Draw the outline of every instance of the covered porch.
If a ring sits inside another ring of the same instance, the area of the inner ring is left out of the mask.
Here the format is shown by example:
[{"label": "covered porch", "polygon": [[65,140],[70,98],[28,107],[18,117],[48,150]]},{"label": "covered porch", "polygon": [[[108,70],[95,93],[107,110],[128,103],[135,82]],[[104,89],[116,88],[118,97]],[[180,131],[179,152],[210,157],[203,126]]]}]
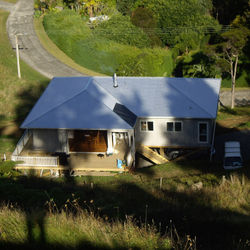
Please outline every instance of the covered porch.
[{"label": "covered porch", "polygon": [[[20,142],[19,144],[23,145],[21,149],[19,146],[18,155],[13,155],[13,161],[20,161],[17,165],[17,169],[28,169],[32,168],[37,169],[49,169],[68,170],[72,172],[79,171],[126,171],[133,165],[134,161],[135,148],[134,145],[134,135],[133,130],[114,131],[108,130],[99,131],[95,130],[77,130],[73,131],[61,131],[57,133],[67,135],[67,140],[62,140],[67,143],[62,147],[66,150],[59,152],[48,152],[44,147],[44,149],[33,146],[37,144],[33,141],[37,139],[37,132],[34,138],[31,130],[28,135],[23,136],[25,142]],[[53,164],[49,163],[52,159],[53,159]]]}]

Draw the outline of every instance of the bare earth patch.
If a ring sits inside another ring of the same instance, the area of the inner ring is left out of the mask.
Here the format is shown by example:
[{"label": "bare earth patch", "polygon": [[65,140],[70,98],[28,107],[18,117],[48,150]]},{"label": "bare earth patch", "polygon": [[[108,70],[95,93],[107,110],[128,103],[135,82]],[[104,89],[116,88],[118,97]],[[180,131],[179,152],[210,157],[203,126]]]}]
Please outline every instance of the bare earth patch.
[{"label": "bare earth patch", "polygon": [[242,117],[229,118],[222,120],[216,122],[221,126],[226,128],[230,128],[233,129],[231,128],[243,129],[250,128],[249,126],[250,124],[250,117],[244,117],[246,116]]}]

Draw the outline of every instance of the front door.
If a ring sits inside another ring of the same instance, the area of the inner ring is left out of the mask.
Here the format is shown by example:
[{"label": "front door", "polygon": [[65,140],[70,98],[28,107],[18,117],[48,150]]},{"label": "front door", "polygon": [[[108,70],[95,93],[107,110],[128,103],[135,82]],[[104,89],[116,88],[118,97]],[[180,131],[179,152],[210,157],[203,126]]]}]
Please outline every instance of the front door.
[{"label": "front door", "polygon": [[73,138],[69,139],[69,147],[71,152],[106,152],[107,150],[107,131],[91,130],[76,130],[75,129]]}]

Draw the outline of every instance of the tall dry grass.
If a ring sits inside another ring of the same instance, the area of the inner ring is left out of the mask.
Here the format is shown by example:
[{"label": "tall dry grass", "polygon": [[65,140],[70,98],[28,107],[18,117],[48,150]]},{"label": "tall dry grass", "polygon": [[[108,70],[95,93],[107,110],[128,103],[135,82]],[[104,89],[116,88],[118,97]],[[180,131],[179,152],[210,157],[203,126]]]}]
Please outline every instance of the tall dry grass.
[{"label": "tall dry grass", "polygon": [[[132,217],[127,217],[124,222],[116,221],[107,222],[108,218],[102,218],[86,211],[82,210],[78,210],[77,214],[70,213],[65,210],[58,213],[53,213],[49,212],[45,214],[37,211],[28,214],[18,209],[12,209],[8,206],[3,206],[0,210],[0,243],[1,245],[12,243],[19,244],[25,244],[30,240],[34,243],[44,239],[43,244],[59,246],[63,245],[64,247],[75,248],[86,245],[90,245],[95,248],[102,248],[115,249],[119,248],[128,249],[156,249],[160,248],[165,249],[171,249],[172,245],[170,239],[167,237],[162,237],[156,230],[154,226],[144,227],[139,227]],[[29,239],[30,235],[32,235],[33,239]],[[29,224],[33,226],[29,229]]]}]

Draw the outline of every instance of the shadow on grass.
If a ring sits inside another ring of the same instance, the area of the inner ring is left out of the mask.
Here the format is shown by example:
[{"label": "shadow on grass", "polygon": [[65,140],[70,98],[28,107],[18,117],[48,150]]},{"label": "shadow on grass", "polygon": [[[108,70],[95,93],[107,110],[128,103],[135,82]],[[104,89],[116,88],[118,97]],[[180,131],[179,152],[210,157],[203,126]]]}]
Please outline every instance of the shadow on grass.
[{"label": "shadow on grass", "polygon": [[[34,176],[30,177],[1,178],[0,189],[0,202],[16,204],[26,213],[27,228],[28,232],[26,244],[14,245],[10,242],[1,242],[2,246],[9,249],[17,247],[24,247],[30,249],[38,244],[47,248],[62,249],[74,249],[75,247],[48,244],[46,240],[46,213],[47,209],[45,206],[47,200],[54,200],[59,212],[67,200],[73,195],[79,199],[79,203],[82,208],[92,212],[97,212],[102,217],[107,216],[109,219],[108,223],[118,218],[121,222],[126,220],[126,215],[133,216],[138,222],[139,227],[146,223],[156,225],[163,235],[171,220],[175,225],[181,237],[187,234],[197,238],[198,249],[235,249],[240,240],[245,241],[249,238],[250,225],[248,216],[228,210],[214,207],[213,200],[213,193],[208,193],[201,191],[193,192],[186,190],[181,191],[169,188],[165,188],[159,189],[158,181],[145,181],[131,178],[131,181],[124,181],[122,176],[114,179],[112,177],[107,184],[96,183],[95,178],[86,177],[78,178],[74,184],[68,183],[66,179],[43,179]],[[76,248],[79,249],[86,247],[89,249],[109,249],[106,245],[99,247],[92,242],[88,242],[82,241]],[[33,231],[36,226],[40,229],[38,235],[35,239]],[[145,209],[147,206],[147,218],[145,218]],[[72,208],[72,213],[78,212]],[[119,249],[124,247],[117,245]],[[91,183],[95,184],[91,188]],[[119,213],[116,211],[119,207]],[[157,226],[161,224],[161,228]]]},{"label": "shadow on grass", "polygon": [[20,126],[22,122],[23,122],[25,118],[31,110],[36,102],[44,91],[48,83],[48,81],[44,81],[37,83],[38,84],[34,87],[35,86],[31,86],[22,90],[18,95],[16,98],[18,99],[19,103],[20,104],[16,106],[16,110],[15,111],[16,117],[15,121],[18,126]]},{"label": "shadow on grass", "polygon": [[[110,247],[105,245],[97,246],[91,242],[89,241],[81,241],[75,246],[69,246],[71,245],[66,246],[62,244],[51,244],[43,243],[45,244],[35,243],[32,244],[28,243],[21,244],[7,243],[1,243],[0,241],[0,248],[2,249],[15,250],[19,250],[28,249],[26,250],[35,249],[39,250],[42,249],[62,250],[77,250],[81,249],[96,250],[106,250],[110,249]],[[128,249],[117,243],[113,249],[119,249],[123,250]]]}]

